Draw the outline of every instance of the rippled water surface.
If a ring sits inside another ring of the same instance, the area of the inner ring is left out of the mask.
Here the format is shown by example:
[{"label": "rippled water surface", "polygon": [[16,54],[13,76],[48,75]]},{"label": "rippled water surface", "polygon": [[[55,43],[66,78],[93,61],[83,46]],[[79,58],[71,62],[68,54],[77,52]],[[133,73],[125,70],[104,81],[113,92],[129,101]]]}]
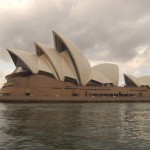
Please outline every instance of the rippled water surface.
[{"label": "rippled water surface", "polygon": [[0,104],[0,149],[9,150],[17,149],[21,150],[25,149],[26,150],[34,149],[51,150],[71,150],[112,150],[150,150],[150,103],[135,103],[127,103],[122,104],[114,103],[109,103],[103,104],[99,103],[89,104],[65,104]]}]

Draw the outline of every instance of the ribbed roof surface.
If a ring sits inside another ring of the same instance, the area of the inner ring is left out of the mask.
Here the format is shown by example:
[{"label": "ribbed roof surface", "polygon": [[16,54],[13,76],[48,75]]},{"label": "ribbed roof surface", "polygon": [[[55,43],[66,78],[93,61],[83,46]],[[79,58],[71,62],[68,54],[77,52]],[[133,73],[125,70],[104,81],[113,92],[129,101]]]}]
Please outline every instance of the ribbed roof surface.
[{"label": "ribbed roof surface", "polygon": [[127,79],[128,78],[134,85],[139,86],[150,86],[150,75],[145,76],[137,77],[130,75],[125,74],[124,76],[125,78],[126,85],[129,85],[129,83]]},{"label": "ribbed roof surface", "polygon": [[96,83],[107,84],[105,83],[110,83],[116,86],[118,85],[119,77],[119,70],[117,65],[112,64],[108,63],[102,64],[97,65],[91,68],[91,67],[88,61],[77,46],[64,36],[58,33],[54,32],[53,33],[54,37],[55,49],[51,48],[48,48],[42,44],[36,42],[35,45],[36,50],[36,54],[34,54],[27,52],[13,49],[9,49],[8,51],[12,58],[17,68],[15,72],[17,72],[25,70],[29,70],[33,73],[39,73],[39,71],[42,71],[47,72],[53,75],[57,80],[64,81],[67,76],[69,79],[75,80],[77,84],[83,85],[87,85],[90,81],[96,81]]},{"label": "ribbed roof surface", "polygon": [[103,63],[105,64],[100,64],[93,67],[92,69],[93,69],[99,72],[104,76],[108,78],[115,86],[118,86],[119,80],[119,69],[117,65],[108,63]]}]

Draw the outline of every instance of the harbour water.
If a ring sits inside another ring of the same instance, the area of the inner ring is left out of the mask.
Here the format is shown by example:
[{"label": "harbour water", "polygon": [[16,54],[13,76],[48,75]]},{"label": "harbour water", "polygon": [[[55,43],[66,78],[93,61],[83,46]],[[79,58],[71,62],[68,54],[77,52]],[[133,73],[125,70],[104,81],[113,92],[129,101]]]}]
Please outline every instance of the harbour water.
[{"label": "harbour water", "polygon": [[30,150],[34,149],[39,150],[121,150],[150,150],[150,103],[69,103],[49,103],[45,104],[41,103],[20,104],[14,103],[15,104],[0,103],[0,150]]}]

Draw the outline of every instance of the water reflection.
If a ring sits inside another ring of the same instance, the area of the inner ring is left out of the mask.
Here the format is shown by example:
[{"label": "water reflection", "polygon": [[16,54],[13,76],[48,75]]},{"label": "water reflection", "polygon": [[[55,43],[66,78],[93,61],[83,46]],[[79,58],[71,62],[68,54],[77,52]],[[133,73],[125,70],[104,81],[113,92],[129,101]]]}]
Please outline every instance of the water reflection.
[{"label": "water reflection", "polygon": [[0,145],[1,149],[58,149],[62,150],[71,149],[104,149],[115,149],[149,149],[150,139],[149,130],[150,118],[149,114],[150,110],[150,106],[146,104],[133,104],[128,104],[0,104]]},{"label": "water reflection", "polygon": [[[140,149],[145,149],[145,145],[147,145],[148,146],[150,142],[150,130],[149,126],[150,120],[149,111],[150,113],[150,108],[149,104],[123,104],[125,105],[121,105],[120,110],[120,115],[121,125],[118,131],[119,131],[120,135],[120,141],[123,142],[127,143],[133,146],[133,147],[137,147]],[[135,142],[134,143],[134,144],[131,143]]]}]

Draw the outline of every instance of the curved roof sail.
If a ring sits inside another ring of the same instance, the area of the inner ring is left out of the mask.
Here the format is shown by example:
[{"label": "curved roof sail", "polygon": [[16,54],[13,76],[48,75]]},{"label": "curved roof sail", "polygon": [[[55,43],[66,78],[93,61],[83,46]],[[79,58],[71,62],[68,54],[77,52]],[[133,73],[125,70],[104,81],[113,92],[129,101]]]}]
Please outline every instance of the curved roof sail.
[{"label": "curved roof sail", "polygon": [[74,67],[71,60],[70,59],[68,54],[67,51],[65,51],[61,53],[60,53],[55,50],[51,48],[48,48],[42,44],[40,44],[36,42],[35,43],[37,55],[42,53],[49,60],[49,64],[51,64],[52,65],[59,80],[64,81],[65,79],[65,77],[69,77],[74,79],[77,80],[77,84],[78,83],[78,79],[76,75]]},{"label": "curved roof sail", "polygon": [[51,48],[47,48],[45,45],[35,42],[36,51],[37,55],[44,54],[45,54],[45,55],[49,61],[49,65],[50,63],[53,67],[53,69],[54,69],[58,79],[62,81],[63,81],[63,71],[61,65],[61,58],[58,52]]},{"label": "curved roof sail", "polygon": [[[108,63],[97,65],[91,68],[91,67],[88,61],[77,46],[64,36],[54,31],[53,30],[54,43],[55,47],[54,49],[50,48],[47,48],[45,45],[35,42],[35,46],[36,54],[34,54],[27,52],[14,49],[8,50],[9,53],[12,58],[17,69],[16,68],[15,72],[19,72],[29,70],[33,73],[45,74],[45,76],[48,72],[51,77],[52,74],[54,78],[61,81],[70,82],[81,85],[99,85],[110,84],[116,86],[118,86],[119,78],[119,70],[117,65],[112,64]],[[141,85],[145,82],[146,78],[139,79],[129,76],[125,75],[125,77],[126,81],[130,81],[135,85],[139,86],[139,80]]]},{"label": "curved roof sail", "polygon": [[30,70],[33,73],[38,73],[40,70],[43,71],[53,74],[54,74],[55,78],[56,77],[52,67],[51,67],[46,63],[46,59],[42,57],[44,57],[45,56],[40,56],[40,57],[34,54],[27,52],[14,49],[12,50],[8,50],[9,53],[13,60],[16,67],[20,67],[26,70]]},{"label": "curved roof sail", "polygon": [[107,78],[114,84],[112,85],[118,86],[119,80],[119,69],[117,65],[109,63],[102,63],[104,64],[100,64],[93,67],[91,68],[99,72]]},{"label": "curved roof sail", "polygon": [[76,73],[78,77],[79,83],[82,85],[86,85],[91,71],[91,68],[89,63],[85,56],[83,55],[77,46],[64,36],[55,32],[56,31],[53,31],[54,41],[55,49],[60,53],[64,51],[68,51],[73,64],[76,71]]},{"label": "curved roof sail", "polygon": [[77,81],[75,82],[79,84],[78,78],[76,74],[75,69],[70,58],[67,56],[69,55],[67,51],[65,51],[60,54],[61,55],[61,59],[63,71],[64,79],[65,81],[65,77],[68,77],[73,79]]},{"label": "curved roof sail", "polygon": [[124,74],[124,77],[126,85],[131,86],[140,86],[139,81],[136,77],[130,75]]},{"label": "curved roof sail", "polygon": [[[147,76],[143,76],[138,78],[140,81],[141,85],[143,85],[148,86],[146,85],[150,86],[150,75],[145,75]],[[141,84],[141,82],[142,82],[142,83]]]},{"label": "curved roof sail", "polygon": [[37,66],[38,59],[36,55],[31,53],[15,49],[11,49],[10,51],[8,48],[8,51],[13,60],[16,67],[22,67],[24,69],[29,70],[34,73],[38,73],[38,64]]},{"label": "curved roof sail", "polygon": [[112,83],[112,81],[110,80],[105,76],[98,71],[93,69],[92,68],[91,72],[88,82],[90,82],[92,80],[97,82],[98,83],[104,84],[108,83]]}]

